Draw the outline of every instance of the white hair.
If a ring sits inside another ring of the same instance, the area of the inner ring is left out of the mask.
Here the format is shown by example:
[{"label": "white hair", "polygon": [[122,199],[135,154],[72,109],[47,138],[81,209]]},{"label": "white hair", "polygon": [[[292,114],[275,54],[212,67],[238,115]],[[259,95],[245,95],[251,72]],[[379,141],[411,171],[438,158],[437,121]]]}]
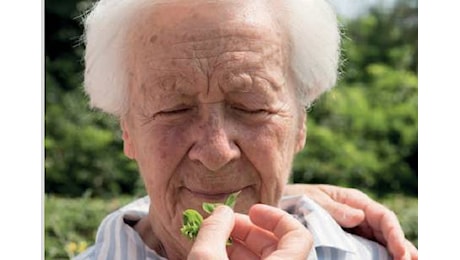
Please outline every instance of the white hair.
[{"label": "white hair", "polygon": [[[99,0],[85,18],[85,30],[84,39],[86,47],[85,58],[84,88],[90,99],[90,105],[117,116],[121,116],[128,110],[128,86],[129,76],[124,59],[127,46],[125,40],[132,19],[141,10],[153,4],[161,2],[171,2],[171,0]],[[308,106],[323,93],[334,86],[337,78],[340,53],[340,32],[335,14],[332,8],[326,0],[281,0],[281,10],[276,14],[289,37],[289,55],[290,69],[293,73],[299,101],[303,106]]]}]

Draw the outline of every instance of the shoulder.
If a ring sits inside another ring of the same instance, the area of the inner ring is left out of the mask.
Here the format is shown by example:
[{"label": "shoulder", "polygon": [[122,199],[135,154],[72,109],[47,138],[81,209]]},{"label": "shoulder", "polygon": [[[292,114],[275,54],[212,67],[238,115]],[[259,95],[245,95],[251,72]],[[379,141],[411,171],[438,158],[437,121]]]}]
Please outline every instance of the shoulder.
[{"label": "shoulder", "polygon": [[97,233],[95,243],[89,248],[74,259],[78,260],[101,259],[162,259],[152,250],[145,245],[137,232],[132,227],[135,223],[148,214],[149,202],[148,197],[144,197],[134,201],[123,207],[111,213],[104,218],[99,227]]},{"label": "shoulder", "polygon": [[345,232],[329,214],[326,210],[321,207],[311,199],[305,196],[285,196],[280,202],[280,207],[298,219],[312,233],[314,240],[314,256],[309,257],[312,259],[391,259],[391,257],[386,249],[376,242]]}]

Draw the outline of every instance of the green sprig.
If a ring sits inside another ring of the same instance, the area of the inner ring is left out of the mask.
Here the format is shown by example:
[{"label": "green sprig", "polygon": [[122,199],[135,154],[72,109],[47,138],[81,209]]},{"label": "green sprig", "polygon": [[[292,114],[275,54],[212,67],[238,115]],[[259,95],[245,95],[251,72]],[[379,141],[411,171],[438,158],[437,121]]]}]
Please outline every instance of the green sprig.
[{"label": "green sprig", "polygon": [[[190,240],[195,240],[198,234],[201,225],[203,221],[203,216],[197,211],[193,209],[188,209],[183,212],[183,225],[180,230],[182,234]],[[225,200],[224,204],[220,203],[210,203],[204,202],[202,205],[203,210],[210,215],[219,205],[226,205],[233,208],[236,202],[237,197],[241,191],[239,191],[229,195],[229,197]],[[230,237],[227,242],[227,246],[232,244],[232,240]]]}]

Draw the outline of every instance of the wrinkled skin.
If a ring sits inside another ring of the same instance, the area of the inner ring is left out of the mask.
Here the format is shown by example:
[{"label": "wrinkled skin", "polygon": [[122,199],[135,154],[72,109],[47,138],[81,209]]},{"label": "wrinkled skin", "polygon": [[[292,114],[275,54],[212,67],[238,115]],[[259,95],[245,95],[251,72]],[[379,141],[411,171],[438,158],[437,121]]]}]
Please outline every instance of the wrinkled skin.
[{"label": "wrinkled skin", "polygon": [[[276,206],[286,184],[294,155],[303,148],[306,135],[304,111],[297,101],[287,62],[286,37],[276,21],[272,19],[270,7],[263,1],[234,1],[230,2],[185,4],[180,2],[160,5],[153,11],[149,9],[143,10],[130,25],[133,29],[127,38],[126,66],[131,76],[129,83],[129,110],[121,119],[125,154],[137,162],[151,202],[148,218],[142,219],[135,227],[147,245],[170,259],[185,259],[192,246],[191,242],[182,237],[179,231],[182,224],[182,212],[188,208],[200,209],[202,202],[221,202],[231,193],[242,190],[235,208],[237,212],[247,213],[253,204],[260,203]],[[388,228],[381,229],[371,225],[376,230],[386,232]]]},{"label": "wrinkled skin", "polygon": [[128,41],[131,52],[127,54],[128,67],[131,71],[129,112],[121,119],[126,154],[137,162],[149,196],[151,200],[150,217],[152,228],[169,259],[184,259],[192,244],[178,233],[182,222],[182,212],[188,208],[200,209],[202,201],[221,202],[231,193],[242,190],[235,208],[237,212],[247,213],[251,205],[261,203],[276,206],[281,196],[289,175],[294,155],[303,148],[305,137],[305,115],[295,96],[294,86],[290,82],[285,41],[282,31],[270,15],[271,11],[264,1],[234,1],[230,2],[191,4],[177,3],[158,6],[154,11],[147,10],[135,22]]}]

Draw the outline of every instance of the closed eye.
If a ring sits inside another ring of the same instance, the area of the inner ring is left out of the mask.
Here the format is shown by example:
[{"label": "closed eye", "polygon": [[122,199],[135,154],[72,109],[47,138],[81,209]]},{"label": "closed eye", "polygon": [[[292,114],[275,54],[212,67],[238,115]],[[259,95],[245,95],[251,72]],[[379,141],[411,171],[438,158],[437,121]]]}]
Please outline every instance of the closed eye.
[{"label": "closed eye", "polygon": [[177,116],[184,115],[192,111],[193,109],[193,107],[180,107],[178,108],[166,109],[158,112],[153,116],[156,117],[172,117]]},{"label": "closed eye", "polygon": [[162,111],[159,113],[170,114],[178,114],[187,112],[191,110],[190,108],[181,108],[179,109],[168,110]]},{"label": "closed eye", "polygon": [[235,106],[231,106],[232,109],[239,113],[250,114],[248,115],[252,114],[256,115],[257,114],[265,114],[270,113],[267,110],[263,109],[254,109],[243,107]]}]

